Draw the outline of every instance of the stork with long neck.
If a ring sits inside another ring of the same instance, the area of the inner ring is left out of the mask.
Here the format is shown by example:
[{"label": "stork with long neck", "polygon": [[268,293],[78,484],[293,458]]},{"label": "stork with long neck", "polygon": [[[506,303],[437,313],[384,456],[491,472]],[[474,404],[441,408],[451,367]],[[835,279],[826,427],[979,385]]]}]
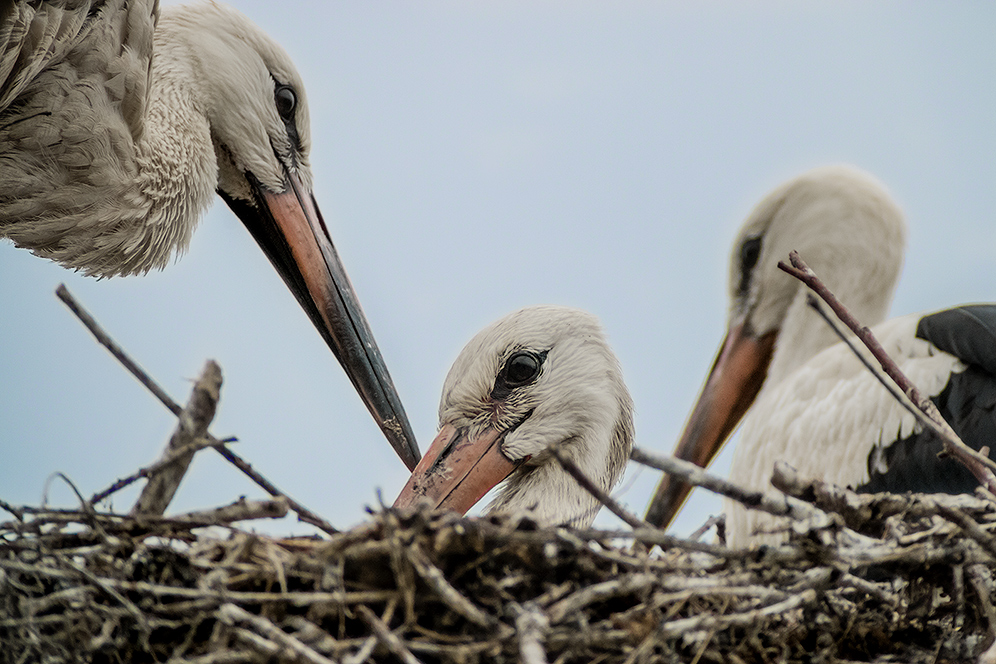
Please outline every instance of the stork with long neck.
[{"label": "stork with long neck", "polygon": [[404,410],[314,198],[309,160],[311,141],[304,86],[287,53],[239,12],[216,3],[160,8],[155,0],[63,3],[16,0],[0,12],[0,238],[93,277],[141,274],[160,269],[185,250],[198,221],[217,192],[248,228],[335,354],[380,427],[410,469],[418,462],[418,449]]},{"label": "stork with long neck", "polygon": [[[902,213],[881,184],[868,175],[846,166],[815,169],[777,188],[758,205],[741,228],[733,248],[730,284],[731,304],[726,338],[676,447],[675,456],[707,466],[743,416],[743,423],[732,463],[731,479],[756,490],[768,490],[774,461],[784,460],[806,475],[864,491],[970,492],[977,483],[955,460],[936,458],[942,443],[918,429],[915,420],[871,375],[806,301],[807,287],[776,268],[795,249],[862,324],[875,325],[885,318],[901,268],[906,229]],[[872,330],[884,347],[925,395],[933,398],[966,442],[976,448],[992,442],[996,427],[996,306],[960,307],[927,316],[920,314],[885,321]],[[768,517],[729,500],[725,505],[728,538],[732,544],[746,544],[760,531],[777,527]],[[669,525],[691,488],[665,475],[648,510],[647,520],[661,526]]]},{"label": "stork with long neck", "polygon": [[554,306],[535,306],[512,313],[482,330],[464,347],[445,379],[439,410],[440,431],[396,501],[395,508],[425,502],[434,507],[464,513],[500,482],[504,481],[487,511],[499,513],[527,513],[546,524],[590,525],[601,505],[564,470],[549,449],[555,445],[604,491],[612,489],[622,472],[633,444],[632,400],[622,378],[620,367],[596,318],[579,310]]}]

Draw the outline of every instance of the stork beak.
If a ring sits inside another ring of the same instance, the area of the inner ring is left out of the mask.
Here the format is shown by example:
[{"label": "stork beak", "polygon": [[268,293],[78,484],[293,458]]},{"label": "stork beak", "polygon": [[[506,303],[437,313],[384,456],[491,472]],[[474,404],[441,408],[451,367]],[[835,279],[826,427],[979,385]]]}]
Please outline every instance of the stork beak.
[{"label": "stork beak", "polygon": [[394,508],[405,508],[424,503],[432,508],[452,510],[464,514],[492,488],[508,476],[518,466],[501,452],[501,446],[507,431],[488,427],[481,433],[471,438],[468,430],[455,428],[451,423],[443,426],[395,502]]},{"label": "stork beak", "polygon": [[[731,326],[673,453],[675,457],[706,467],[719,451],[755,398],[765,379],[778,331],[755,337],[744,323]],[[690,493],[692,486],[665,473],[662,478],[646,515],[646,521],[658,527],[665,528],[670,525]]]},{"label": "stork beak", "polygon": [[223,199],[243,222],[266,254],[345,370],[352,383],[388,440],[409,469],[414,468],[420,459],[418,446],[401,402],[345,270],[338,256],[313,196],[295,175],[287,172],[285,192],[271,192],[248,173],[247,177],[255,196],[255,205],[231,197],[219,191]]}]

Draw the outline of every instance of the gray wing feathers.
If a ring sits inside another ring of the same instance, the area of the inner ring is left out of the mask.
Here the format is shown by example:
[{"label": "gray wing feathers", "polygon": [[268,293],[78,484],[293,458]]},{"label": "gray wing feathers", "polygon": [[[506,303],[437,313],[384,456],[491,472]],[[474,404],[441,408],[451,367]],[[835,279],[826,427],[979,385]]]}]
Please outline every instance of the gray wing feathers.
[{"label": "gray wing feathers", "polygon": [[0,236],[69,267],[84,267],[87,273],[102,274],[103,256],[117,255],[118,274],[139,269],[119,257],[134,253],[135,234],[125,232],[149,212],[139,189],[136,143],[142,138],[158,2],[98,1],[90,2],[17,2],[12,17],[0,27],[7,41],[0,41],[0,86],[0,169]]},{"label": "gray wing feathers", "polygon": [[17,2],[5,12],[0,29],[0,110],[6,109],[40,73],[53,61],[57,61],[75,44],[88,15],[92,2],[88,0],[82,0],[77,2],[57,2],[39,3]]}]

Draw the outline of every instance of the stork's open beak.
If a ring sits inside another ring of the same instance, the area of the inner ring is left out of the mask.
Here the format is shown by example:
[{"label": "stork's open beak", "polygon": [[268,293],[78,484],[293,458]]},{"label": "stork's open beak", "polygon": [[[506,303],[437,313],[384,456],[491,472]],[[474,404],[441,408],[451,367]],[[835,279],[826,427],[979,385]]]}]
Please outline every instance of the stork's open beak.
[{"label": "stork's open beak", "polygon": [[[695,404],[673,453],[675,457],[706,467],[719,451],[755,398],[766,376],[778,332],[771,332],[760,337],[754,336],[742,322],[731,327]],[[665,473],[662,478],[646,514],[646,520],[655,526],[666,528],[677,514],[691,491],[690,485]]]},{"label": "stork's open beak", "polygon": [[431,508],[452,510],[464,514],[492,488],[508,476],[518,466],[501,452],[501,446],[507,431],[490,427],[472,438],[467,429],[458,429],[448,424],[443,426],[395,502],[394,508],[403,508],[426,502]]},{"label": "stork's open beak", "polygon": [[338,256],[313,196],[295,175],[288,173],[285,192],[273,193],[251,176],[247,176],[254,193],[255,205],[230,197],[219,191],[225,201],[246,226],[304,309],[339,361],[384,434],[410,470],[417,465],[420,455],[411,426],[351,284]]}]

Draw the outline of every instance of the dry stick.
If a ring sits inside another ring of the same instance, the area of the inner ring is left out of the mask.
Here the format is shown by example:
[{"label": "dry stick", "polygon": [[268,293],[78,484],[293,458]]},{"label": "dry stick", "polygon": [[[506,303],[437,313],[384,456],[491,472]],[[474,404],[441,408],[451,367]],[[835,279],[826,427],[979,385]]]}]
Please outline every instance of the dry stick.
[{"label": "dry stick", "polygon": [[724,629],[731,626],[744,626],[755,625],[759,623],[759,618],[771,615],[777,615],[809,605],[813,604],[818,597],[816,591],[810,588],[781,602],[757,609],[719,616],[705,614],[693,617],[669,621],[660,626],[660,631],[663,637],[672,637],[681,636],[691,631]]},{"label": "dry stick", "polygon": [[[118,360],[175,415],[179,416],[182,409],[152,378],[133,361],[126,354],[75,299],[64,285],[60,284],[56,291],[57,296],[65,303],[97,340],[102,345]],[[227,460],[272,496],[287,498],[290,508],[298,514],[300,520],[310,524],[331,535],[340,532],[335,527],[318,515],[291,498],[253,469],[251,465],[229,449],[216,438],[209,436],[212,447]]]},{"label": "dry stick", "polygon": [[637,573],[590,585],[584,586],[576,592],[548,607],[547,614],[551,624],[556,624],[562,622],[572,614],[593,603],[617,597],[633,594],[637,594],[652,586],[659,579],[654,574]]},{"label": "dry stick", "polygon": [[192,454],[206,447],[215,447],[238,441],[235,437],[231,437],[220,440],[215,440],[207,436],[194,440],[191,444],[177,449],[165,455],[161,459],[150,465],[140,469],[131,475],[117,480],[107,488],[93,495],[90,499],[90,504],[98,504],[110,496],[140,479],[148,477],[174,461],[184,455]]},{"label": "dry stick", "polygon": [[[163,456],[167,457],[182,449],[189,447],[192,442],[205,436],[215,414],[222,384],[221,368],[212,360],[208,360],[193,389],[187,405],[178,416],[177,428],[171,437]],[[193,458],[194,452],[176,456],[174,461],[150,476],[132,510],[132,515],[162,515],[174,496]]]},{"label": "dry stick", "polygon": [[708,490],[735,500],[750,508],[766,512],[776,516],[787,516],[797,519],[806,519],[822,512],[794,498],[748,489],[730,481],[711,475],[695,464],[672,457],[649,452],[634,446],[630,456],[633,461],[652,467],[678,477],[689,484],[702,487]]},{"label": "dry stick", "polygon": [[247,625],[260,635],[272,641],[293,653],[296,659],[313,664],[333,664],[336,660],[325,657],[293,636],[289,635],[268,619],[251,613],[231,603],[226,603],[219,608],[217,614],[219,619],[228,624],[238,624]]},{"label": "dry stick", "polygon": [[370,627],[381,643],[396,657],[406,664],[421,664],[421,660],[415,657],[400,638],[392,632],[386,624],[370,609],[366,606],[360,605],[357,610],[361,617]]},{"label": "dry stick", "polygon": [[789,256],[792,266],[779,262],[779,268],[803,282],[826,302],[841,321],[858,336],[880,364],[885,372],[917,407],[926,414],[932,422],[931,429],[942,439],[946,452],[957,459],[974,475],[981,485],[991,492],[996,493],[996,475],[991,471],[996,468],[996,463],[965,445],[939,412],[933,402],[925,398],[888,355],[869,328],[860,324],[802,260],[794,250]]},{"label": "dry stick", "polygon": [[278,497],[272,500],[248,500],[242,499],[228,505],[206,510],[201,510],[175,515],[169,518],[167,523],[188,524],[204,524],[219,525],[241,521],[269,518],[277,519],[286,516],[289,506],[285,497]]},{"label": "dry stick", "polygon": [[543,646],[543,640],[550,627],[549,619],[539,606],[534,602],[526,602],[523,606],[513,605],[513,608],[517,614],[515,621],[515,631],[519,646],[519,661],[523,664],[548,664],[546,653]]},{"label": "dry stick", "polygon": [[554,456],[564,469],[587,491],[617,516],[633,528],[652,528],[651,525],[628,511],[610,496],[596,485],[584,473],[558,446],[554,445],[550,449]]},{"label": "dry stick", "polygon": [[444,574],[420,549],[417,544],[413,544],[407,550],[408,558],[417,573],[439,596],[452,610],[479,627],[488,628],[496,628],[496,621],[481,610],[449,583]]}]

